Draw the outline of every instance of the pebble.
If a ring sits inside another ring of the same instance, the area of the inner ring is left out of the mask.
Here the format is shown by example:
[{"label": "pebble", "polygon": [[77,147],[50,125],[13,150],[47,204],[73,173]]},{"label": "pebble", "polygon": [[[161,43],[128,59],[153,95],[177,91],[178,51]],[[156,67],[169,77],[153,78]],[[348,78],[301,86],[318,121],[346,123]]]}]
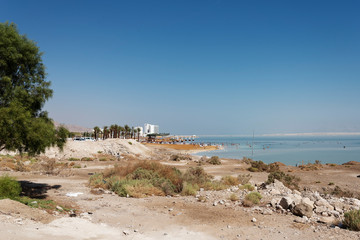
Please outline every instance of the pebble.
[{"label": "pebble", "polygon": [[251,222],[256,222],[257,221],[256,218],[252,218]]}]

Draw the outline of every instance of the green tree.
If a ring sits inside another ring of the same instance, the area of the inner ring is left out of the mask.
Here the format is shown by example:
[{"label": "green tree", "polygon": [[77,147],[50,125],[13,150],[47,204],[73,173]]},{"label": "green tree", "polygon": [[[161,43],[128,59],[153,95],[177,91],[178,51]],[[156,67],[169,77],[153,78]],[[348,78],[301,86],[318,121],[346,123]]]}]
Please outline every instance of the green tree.
[{"label": "green tree", "polygon": [[42,111],[45,102],[51,97],[53,92],[50,88],[50,82],[45,80],[46,76],[45,67],[42,61],[42,54],[36,44],[24,35],[20,35],[15,24],[6,22],[7,23],[0,23],[0,150],[6,149],[11,151],[18,150],[20,153],[27,152],[32,155],[45,152],[46,148],[52,146],[56,145],[61,148],[64,146],[68,132],[64,127],[55,128],[53,122],[48,116],[47,112]]},{"label": "green tree", "polygon": [[137,136],[138,140],[139,142],[140,132],[141,134],[141,129],[139,128],[137,128],[137,129],[138,138]]},{"label": "green tree", "polygon": [[94,129],[94,137],[96,141],[99,137],[99,135],[101,132],[100,128],[97,126],[95,126]]},{"label": "green tree", "polygon": [[129,134],[130,134],[131,130],[131,128],[126,124],[124,127],[125,135],[125,139],[127,139]]}]

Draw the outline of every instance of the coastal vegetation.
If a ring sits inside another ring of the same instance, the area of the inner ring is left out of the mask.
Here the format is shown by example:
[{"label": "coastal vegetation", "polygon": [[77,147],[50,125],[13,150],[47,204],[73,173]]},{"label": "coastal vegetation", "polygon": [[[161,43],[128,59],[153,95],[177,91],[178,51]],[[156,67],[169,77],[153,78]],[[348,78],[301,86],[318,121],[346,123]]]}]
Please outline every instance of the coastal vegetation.
[{"label": "coastal vegetation", "polygon": [[211,158],[207,160],[207,162],[213,165],[221,165],[221,161],[218,156],[212,156]]},{"label": "coastal vegetation", "polygon": [[250,193],[246,195],[243,203],[244,206],[250,207],[260,203],[260,201],[262,198],[261,194],[258,192],[250,192]]},{"label": "coastal vegetation", "polygon": [[0,114],[0,151],[5,149],[11,151],[17,151],[21,154],[25,152],[32,155],[38,154],[44,152],[47,147],[54,146],[63,147],[66,141],[68,131],[63,127],[55,128],[52,119],[48,118],[48,113],[42,109],[46,101],[52,96],[53,92],[50,88],[50,82],[45,80],[46,76],[45,67],[42,61],[42,54],[39,50],[38,46],[24,35],[20,35],[15,24],[6,22],[7,23],[0,23]]},{"label": "coastal vegetation", "polygon": [[356,231],[360,231],[360,210],[354,210],[347,212],[344,214],[344,218],[343,223],[345,227],[351,230]]},{"label": "coastal vegetation", "polygon": [[287,187],[291,189],[295,189],[298,190],[299,188],[300,177],[299,179],[298,177],[291,175],[283,173],[285,172],[279,171],[275,171],[277,172],[271,172],[268,176],[268,180],[267,178],[266,184],[270,184],[275,182],[275,180],[277,180],[281,182]]},{"label": "coastal vegetation", "polygon": [[176,168],[158,163],[153,161],[141,161],[143,162],[132,163],[125,166],[116,165],[112,168],[102,173],[97,173],[90,177],[89,185],[93,187],[99,187],[111,190],[117,194],[124,197],[128,196],[133,197],[144,197],[152,195],[157,195],[159,196],[180,194],[185,195],[193,195],[201,188],[208,190],[221,190],[233,185],[238,185],[239,183],[236,177],[226,176],[220,181],[213,180],[213,176],[206,173],[202,167],[191,167],[183,173]]}]

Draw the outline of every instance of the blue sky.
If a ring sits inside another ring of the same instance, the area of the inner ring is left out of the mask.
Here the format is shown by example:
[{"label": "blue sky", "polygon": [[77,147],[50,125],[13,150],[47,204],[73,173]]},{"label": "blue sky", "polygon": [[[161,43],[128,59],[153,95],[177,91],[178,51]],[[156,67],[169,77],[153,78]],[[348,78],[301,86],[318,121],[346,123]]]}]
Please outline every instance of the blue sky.
[{"label": "blue sky", "polygon": [[251,134],[253,130],[257,133],[324,132],[360,132],[360,1],[34,1],[3,0],[0,9],[0,22],[10,21],[17,24],[20,32],[36,42],[44,54],[43,58],[54,93],[53,98],[46,103],[45,108],[53,119],[59,122],[90,127],[114,124],[138,126],[147,122],[160,125],[160,131],[176,134]]}]

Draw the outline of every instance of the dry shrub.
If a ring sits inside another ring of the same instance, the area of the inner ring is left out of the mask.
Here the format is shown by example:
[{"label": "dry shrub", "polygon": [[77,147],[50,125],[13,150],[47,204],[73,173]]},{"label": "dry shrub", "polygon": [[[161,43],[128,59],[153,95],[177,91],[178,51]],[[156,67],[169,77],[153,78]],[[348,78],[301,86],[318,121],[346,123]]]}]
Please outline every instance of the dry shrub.
[{"label": "dry shrub", "polygon": [[252,176],[249,174],[240,174],[242,175],[238,175],[237,180],[238,178],[239,183],[243,185],[244,184],[248,183]]},{"label": "dry shrub", "polygon": [[250,163],[254,161],[250,158],[244,157],[243,157],[242,161],[246,164],[252,164]]},{"label": "dry shrub", "polygon": [[285,186],[291,189],[299,189],[298,183],[300,182],[300,178],[292,175],[286,174],[284,172],[278,171],[280,172],[273,172],[268,175],[268,179],[265,184],[269,184],[274,183],[275,179],[282,182]]},{"label": "dry shrub", "polygon": [[232,193],[229,198],[231,201],[238,201],[239,199],[239,197],[234,193]]},{"label": "dry shrub", "polygon": [[188,160],[192,160],[192,159],[191,155],[187,154],[174,154],[176,155],[171,155],[170,158],[171,161],[175,161]]},{"label": "dry shrub", "polygon": [[[335,186],[335,188],[329,193],[332,195],[339,197],[344,197],[351,198],[355,197],[355,194],[352,192],[348,190],[342,190],[339,186]],[[330,183],[329,184],[330,186]]]},{"label": "dry shrub", "polygon": [[240,185],[240,189],[245,190],[245,189],[249,191],[252,191],[256,188],[250,184],[245,184],[241,186]]},{"label": "dry shrub", "polygon": [[222,177],[221,181],[226,185],[231,186],[239,185],[240,183],[238,179],[238,178],[231,176],[226,176]]},{"label": "dry shrub", "polygon": [[211,158],[207,160],[207,162],[213,165],[221,165],[221,162],[218,156],[212,156]]}]

